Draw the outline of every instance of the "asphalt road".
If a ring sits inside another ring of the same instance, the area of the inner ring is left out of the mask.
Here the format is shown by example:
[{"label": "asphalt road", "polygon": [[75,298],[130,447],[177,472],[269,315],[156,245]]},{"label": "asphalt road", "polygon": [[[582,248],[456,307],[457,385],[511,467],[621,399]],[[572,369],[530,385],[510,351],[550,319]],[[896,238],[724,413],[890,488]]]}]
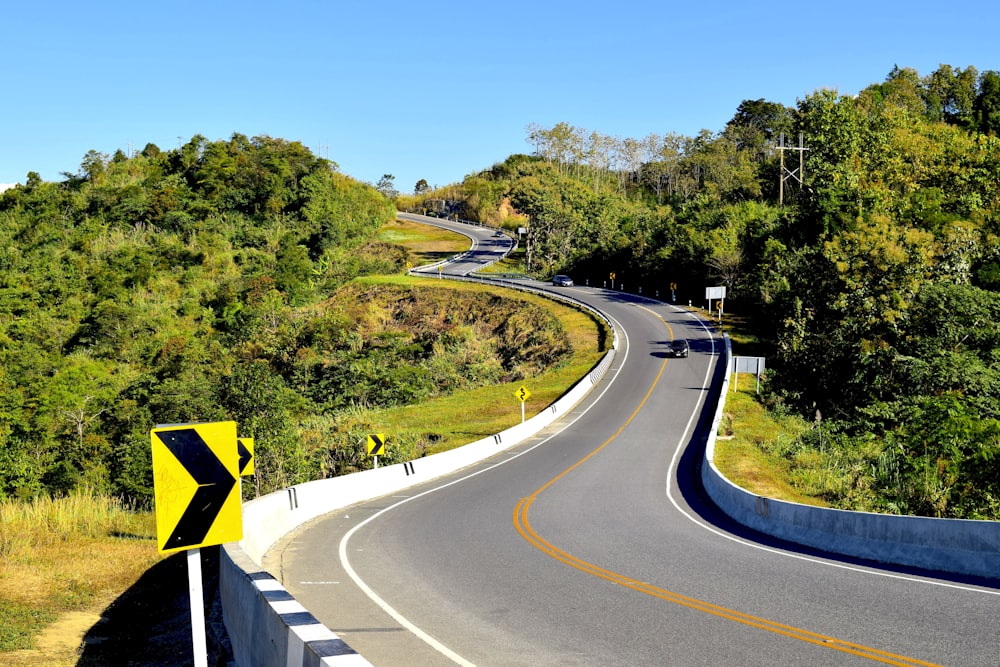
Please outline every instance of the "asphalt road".
[{"label": "asphalt road", "polygon": [[[601,308],[615,320],[621,342],[614,366],[580,405],[543,433],[455,476],[328,515],[296,531],[268,554],[265,564],[316,617],[375,665],[849,665],[876,662],[899,665],[1000,665],[1000,580],[973,581],[888,569],[826,556],[758,536],[732,524],[701,497],[696,480],[701,453],[703,409],[715,376],[720,341],[707,324],[682,309],[607,290],[574,287],[557,289]],[[666,342],[682,336],[692,343],[688,359],[666,358]]]}]

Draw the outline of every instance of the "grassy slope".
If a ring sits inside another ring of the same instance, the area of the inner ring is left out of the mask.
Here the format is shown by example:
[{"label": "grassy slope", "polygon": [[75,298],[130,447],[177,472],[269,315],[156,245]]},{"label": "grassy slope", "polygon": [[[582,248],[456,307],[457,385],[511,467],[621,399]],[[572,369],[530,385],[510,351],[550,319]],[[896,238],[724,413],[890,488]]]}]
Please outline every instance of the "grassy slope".
[{"label": "grassy slope", "polygon": [[[107,645],[89,646],[80,654],[85,634],[112,638],[122,652],[121,664],[153,651],[148,663],[175,664],[189,655],[190,637],[184,569],[176,555],[165,559],[156,552],[154,515],[129,513],[110,500],[84,495],[59,501],[41,501],[31,505],[13,502],[0,505],[0,666],[54,666],[116,662]],[[442,435],[432,452],[467,443],[520,421],[520,405],[514,397],[515,385],[501,385],[436,400],[421,405],[384,411],[381,415],[387,428],[425,429]],[[526,406],[529,415],[544,408],[581,377],[599,360],[597,323],[588,315],[537,297],[525,297],[551,308],[561,320],[577,353],[571,361],[537,378],[521,382],[533,393]],[[468,249],[468,238],[441,229],[397,221],[380,229],[379,240],[406,246],[416,264],[437,260]],[[171,640],[157,643],[139,635],[170,628]],[[371,282],[424,281],[402,276],[386,276],[364,279]],[[481,286],[440,281],[441,289],[489,289]],[[98,633],[94,628],[102,616],[106,619]],[[477,414],[481,419],[469,423],[468,416]]]},{"label": "grassy slope", "polygon": [[[0,504],[0,628],[0,665],[50,665],[75,664],[82,634],[97,620],[100,611],[160,559],[156,550],[153,514],[130,512],[115,501],[85,493],[78,493],[59,500],[40,499],[31,503],[7,502]],[[58,619],[63,620],[40,637],[43,629]]]},{"label": "grassy slope", "polygon": [[[757,495],[806,504],[823,506],[827,504],[823,500],[806,495],[791,484],[790,477],[790,461],[772,452],[777,449],[774,445],[784,439],[790,439],[810,426],[800,419],[793,417],[778,418],[766,411],[756,398],[756,379],[751,375],[730,376],[731,387],[734,381],[738,390],[731,391],[726,398],[726,406],[715,451],[715,464],[730,481]],[[724,329],[730,336],[734,355],[767,357],[767,350],[748,330],[745,322],[735,315],[728,315]]]}]

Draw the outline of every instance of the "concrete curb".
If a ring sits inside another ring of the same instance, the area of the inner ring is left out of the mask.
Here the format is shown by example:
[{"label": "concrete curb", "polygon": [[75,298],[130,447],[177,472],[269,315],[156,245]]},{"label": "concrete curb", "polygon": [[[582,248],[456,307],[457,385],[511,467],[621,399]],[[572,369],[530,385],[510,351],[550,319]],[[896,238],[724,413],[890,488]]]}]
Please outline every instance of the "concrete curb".
[{"label": "concrete curb", "polygon": [[279,582],[254,563],[241,550],[228,548],[220,551],[220,595],[225,610],[225,623],[232,641],[233,655],[238,665],[282,665],[312,667],[323,665],[331,667],[355,667],[371,664],[322,624],[287,592]]}]

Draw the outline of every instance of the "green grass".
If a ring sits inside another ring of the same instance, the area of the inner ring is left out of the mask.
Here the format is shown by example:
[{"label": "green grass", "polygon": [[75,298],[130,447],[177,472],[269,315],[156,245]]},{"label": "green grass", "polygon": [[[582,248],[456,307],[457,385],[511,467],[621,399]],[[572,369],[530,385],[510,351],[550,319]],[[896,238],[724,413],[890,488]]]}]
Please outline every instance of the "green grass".
[{"label": "green grass", "polygon": [[[769,412],[759,401],[756,393],[757,381],[753,375],[742,374],[738,377],[730,375],[730,388],[735,383],[737,391],[730,390],[726,398],[726,406],[715,450],[715,464],[730,481],[755,494],[788,501],[827,507],[827,503],[796,483],[792,462],[785,456],[787,447],[803,432],[811,427],[803,420],[793,416],[777,416]],[[767,358],[771,349],[752,332],[749,319],[736,313],[723,313],[723,329],[730,337],[734,356],[761,356]]]},{"label": "green grass", "polygon": [[468,250],[471,244],[467,237],[441,228],[397,219],[382,226],[377,233],[377,239],[383,242],[405,247],[410,254],[411,264],[415,266],[435,262]]},{"label": "green grass", "polygon": [[366,417],[392,433],[405,431],[427,437],[434,444],[423,453],[436,453],[497,433],[521,421],[520,403],[513,394],[522,385],[532,393],[525,405],[526,418],[538,413],[557,399],[595,366],[606,350],[603,346],[610,335],[593,316],[581,310],[534,295],[513,293],[505,289],[483,284],[398,275],[360,277],[356,282],[363,284],[432,285],[437,289],[483,292],[519,299],[546,308],[559,320],[574,351],[569,360],[534,378],[458,392],[414,405],[370,411]]},{"label": "green grass", "polygon": [[741,376],[737,390],[729,392],[716,446],[714,462],[724,476],[735,484],[757,495],[811,505],[826,506],[826,502],[805,493],[791,482],[791,463],[782,454],[782,444],[792,441],[798,434],[809,428],[808,424],[796,417],[776,417],[768,412],[757,399],[754,379],[749,376]]},{"label": "green grass", "polygon": [[503,274],[507,275],[526,276],[527,272],[525,264],[525,251],[523,243],[509,255],[503,259],[480,270],[476,274],[489,275]]},{"label": "green grass", "polygon": [[549,303],[547,307],[554,311],[569,333],[574,350],[572,357],[567,363],[533,378],[461,392],[410,406],[374,411],[372,417],[390,430],[402,430],[431,435],[434,444],[425,452],[429,454],[446,450],[495,434],[520,422],[521,418],[521,406],[514,392],[523,385],[531,394],[525,404],[525,417],[530,417],[545,409],[591,370],[605,352],[598,349],[599,325],[592,317],[574,309]]}]

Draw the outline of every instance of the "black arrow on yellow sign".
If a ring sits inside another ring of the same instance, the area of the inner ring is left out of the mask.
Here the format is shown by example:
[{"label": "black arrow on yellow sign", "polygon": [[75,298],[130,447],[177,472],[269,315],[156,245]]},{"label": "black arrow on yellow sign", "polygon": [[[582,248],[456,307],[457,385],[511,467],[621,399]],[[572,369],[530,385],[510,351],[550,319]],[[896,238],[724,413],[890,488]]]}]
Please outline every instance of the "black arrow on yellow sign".
[{"label": "black arrow on yellow sign", "polygon": [[238,438],[238,468],[240,476],[246,476],[254,474],[255,469],[254,462],[254,456],[253,452],[254,438]]},{"label": "black arrow on yellow sign", "polygon": [[385,442],[385,435],[381,434],[372,434],[368,436],[368,445],[367,449],[370,456],[376,456],[382,454]]},{"label": "black arrow on yellow sign", "polygon": [[181,549],[202,544],[236,483],[236,479],[227,469],[194,428],[164,431],[154,431],[154,433],[183,466],[199,487],[161,550]]}]

